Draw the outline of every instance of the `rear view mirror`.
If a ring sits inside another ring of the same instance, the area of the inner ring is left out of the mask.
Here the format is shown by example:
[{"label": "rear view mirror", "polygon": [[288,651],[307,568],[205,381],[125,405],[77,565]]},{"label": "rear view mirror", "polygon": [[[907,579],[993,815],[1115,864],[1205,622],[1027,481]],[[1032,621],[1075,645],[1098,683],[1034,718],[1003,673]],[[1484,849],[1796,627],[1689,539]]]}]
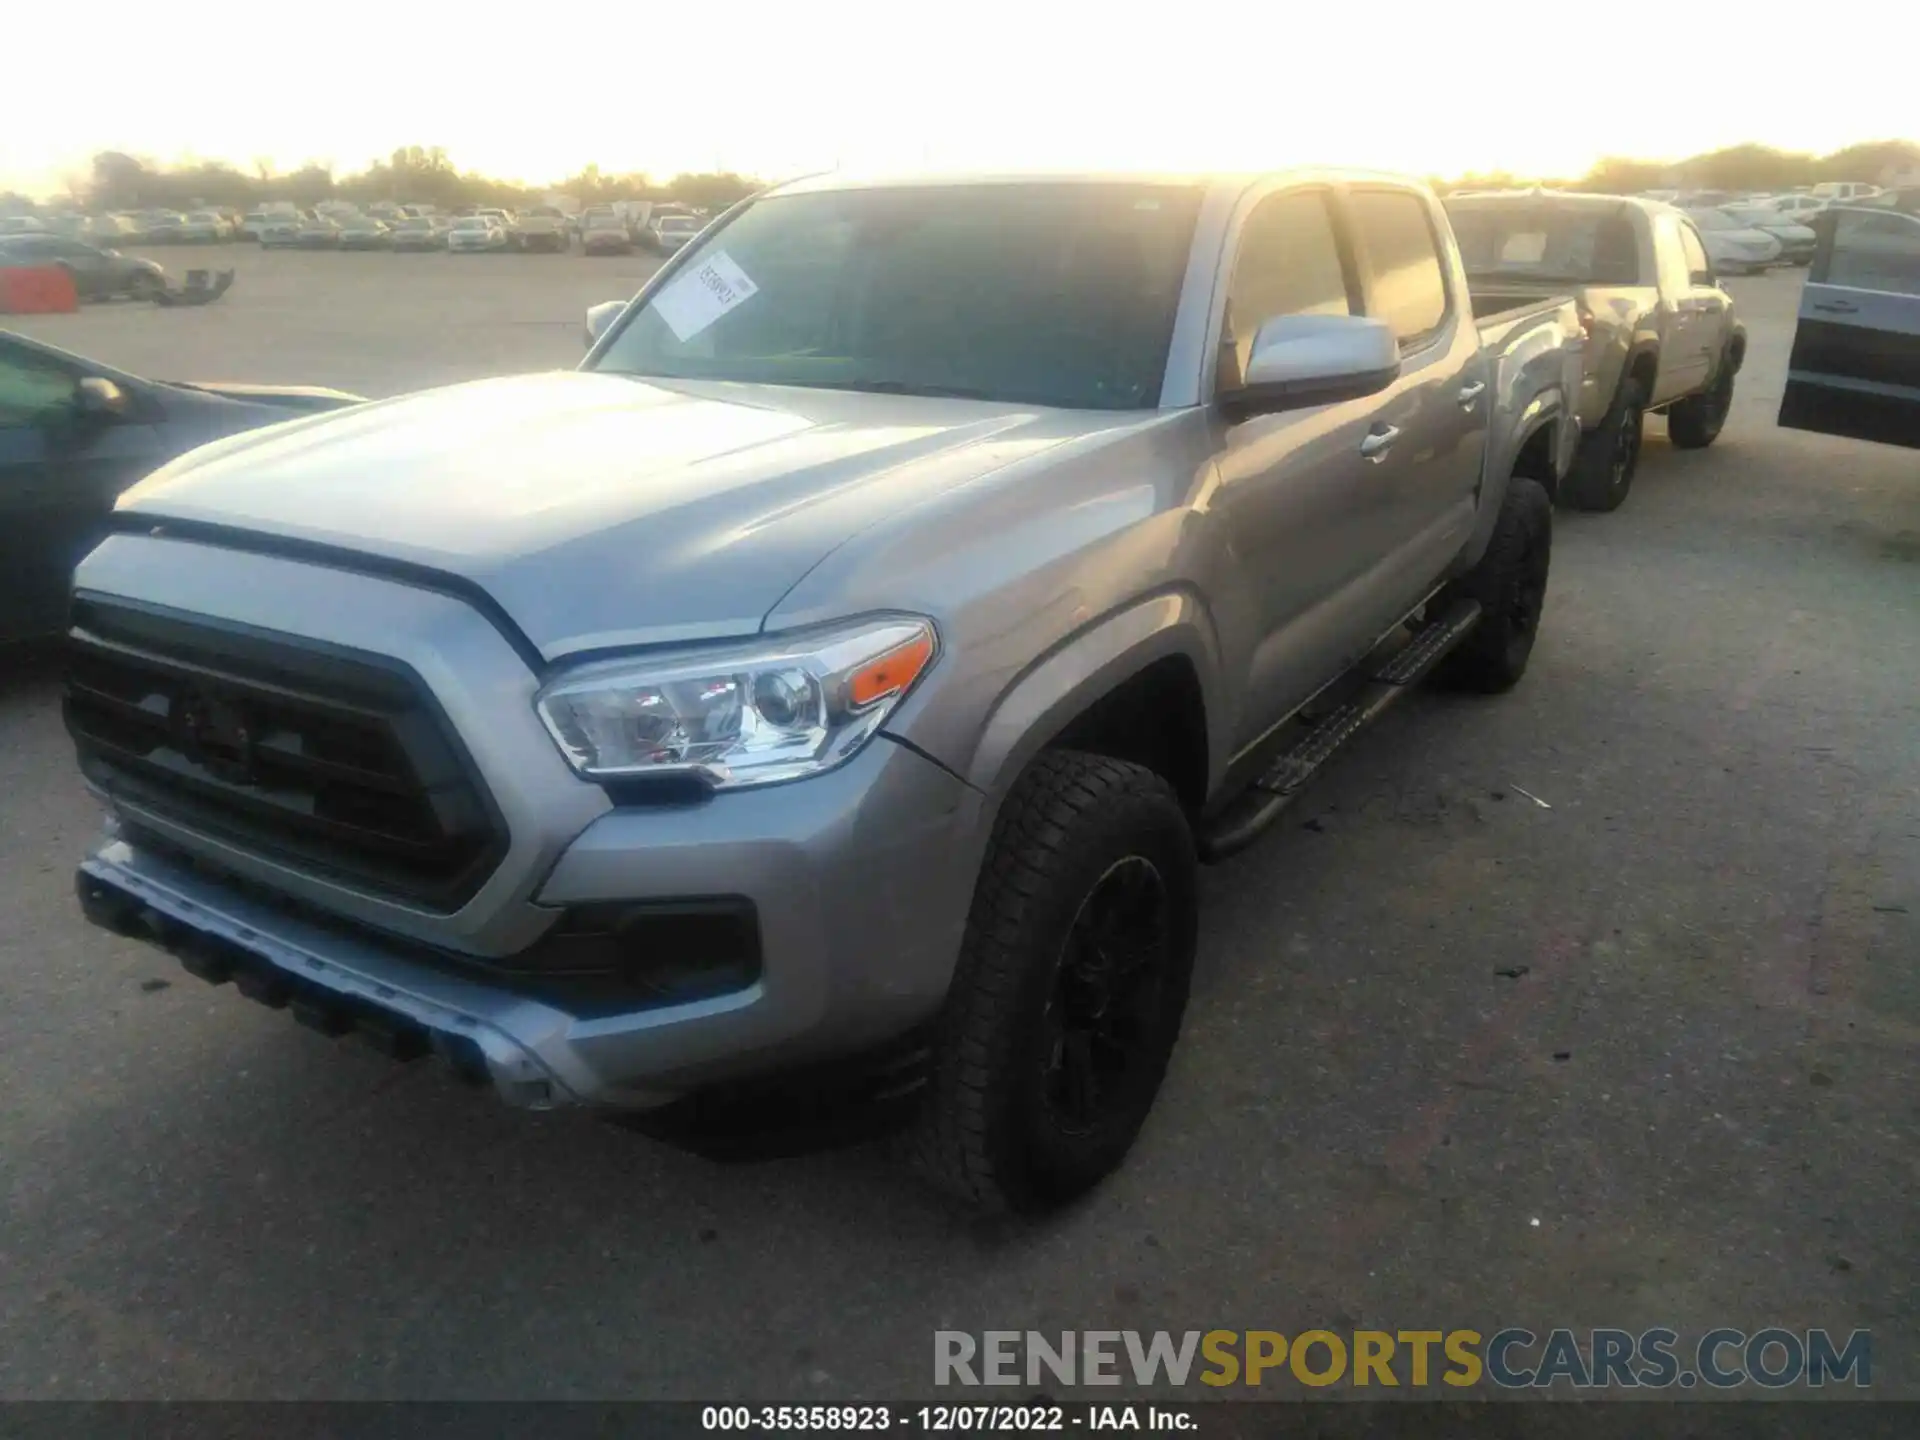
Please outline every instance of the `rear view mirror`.
[{"label": "rear view mirror", "polygon": [[585,344],[590,349],[624,309],[626,301],[607,301],[590,307],[586,313]]},{"label": "rear view mirror", "polygon": [[1382,321],[1356,315],[1282,315],[1263,322],[1255,336],[1242,385],[1219,396],[1222,407],[1234,419],[1363,397],[1381,391],[1398,377],[1400,366],[1399,346],[1390,327]]}]

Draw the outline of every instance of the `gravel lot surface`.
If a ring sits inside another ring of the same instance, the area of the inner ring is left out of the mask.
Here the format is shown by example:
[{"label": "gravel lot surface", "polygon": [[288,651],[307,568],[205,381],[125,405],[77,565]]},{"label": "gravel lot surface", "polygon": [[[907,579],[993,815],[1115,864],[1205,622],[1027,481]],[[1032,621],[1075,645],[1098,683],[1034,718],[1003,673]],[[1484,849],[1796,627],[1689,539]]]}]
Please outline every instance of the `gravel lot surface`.
[{"label": "gravel lot surface", "polygon": [[[1188,1029],[1157,1111],[1124,1172],[1078,1208],[1038,1226],[980,1222],[945,1206],[867,1147],[745,1166],[716,1166],[579,1117],[511,1114],[425,1065],[404,1068],[313,1034],[79,921],[69,877],[98,819],[73,770],[49,663],[0,654],[0,1344],[0,1396],[902,1398],[930,1391],[934,1329],[1627,1327],[1872,1329],[1876,1392],[1920,1395],[1920,684],[1920,455],[1775,429],[1799,272],[1733,282],[1753,340],[1733,419],[1710,452],[1674,452],[1654,421],[1635,493],[1615,516],[1560,515],[1546,629],[1524,686],[1498,701],[1423,696],[1397,710],[1259,847],[1211,872]],[[650,260],[266,253],[241,245],[207,259],[240,269],[231,294],[200,311],[109,305],[17,327],[124,368],[166,377],[326,383],[372,394],[576,360],[585,306],[633,290]]]}]

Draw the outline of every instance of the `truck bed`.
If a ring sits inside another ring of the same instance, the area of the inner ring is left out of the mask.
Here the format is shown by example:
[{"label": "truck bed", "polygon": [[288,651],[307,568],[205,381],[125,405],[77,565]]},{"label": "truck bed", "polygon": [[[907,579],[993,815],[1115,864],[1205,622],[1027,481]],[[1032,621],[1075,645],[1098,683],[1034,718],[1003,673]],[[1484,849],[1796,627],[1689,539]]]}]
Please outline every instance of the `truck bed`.
[{"label": "truck bed", "polygon": [[1509,328],[1516,322],[1573,300],[1572,295],[1545,289],[1526,289],[1510,286],[1482,287],[1469,280],[1468,289],[1472,313],[1484,340],[1491,340],[1490,330]]}]

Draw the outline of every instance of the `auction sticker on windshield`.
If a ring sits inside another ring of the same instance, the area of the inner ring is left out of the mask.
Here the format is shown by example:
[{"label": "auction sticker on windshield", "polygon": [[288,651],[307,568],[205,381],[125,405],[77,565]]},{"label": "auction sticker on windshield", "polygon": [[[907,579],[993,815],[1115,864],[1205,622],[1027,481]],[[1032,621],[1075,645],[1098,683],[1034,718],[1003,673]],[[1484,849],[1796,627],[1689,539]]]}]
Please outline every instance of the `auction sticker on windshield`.
[{"label": "auction sticker on windshield", "polygon": [[650,303],[679,341],[685,342],[755,295],[759,286],[723,251],[719,250],[670,282]]}]

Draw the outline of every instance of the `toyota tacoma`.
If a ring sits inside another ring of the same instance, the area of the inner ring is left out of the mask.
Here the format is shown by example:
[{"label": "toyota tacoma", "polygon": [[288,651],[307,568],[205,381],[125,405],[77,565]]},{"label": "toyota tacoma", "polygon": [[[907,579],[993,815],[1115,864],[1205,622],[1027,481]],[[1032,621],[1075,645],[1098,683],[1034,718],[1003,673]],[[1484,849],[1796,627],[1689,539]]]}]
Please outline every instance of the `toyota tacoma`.
[{"label": "toyota tacoma", "polygon": [[1247,845],[1352,736],[1425,675],[1491,693],[1521,679],[1548,587],[1551,503],[1576,441],[1582,330],[1566,296],[1476,312],[1445,213],[1425,186],[1386,175],[1310,172],[1251,179],[814,179],[772,189],[722,215],[625,304],[595,310],[582,368],[443,388],[216,442],[168,465],[128,494],[74,581],[67,722],[109,828],[76,877],[84,913],[331,1035],[358,1030],[399,1056],[433,1053],[515,1105],[668,1116],[839,1075],[844,1095],[909,1110],[903,1143],[926,1171],[975,1203],[1025,1210],[1074,1196],[1119,1164],[1150,1109],[1181,1025],[1196,942],[1197,864]]}]

